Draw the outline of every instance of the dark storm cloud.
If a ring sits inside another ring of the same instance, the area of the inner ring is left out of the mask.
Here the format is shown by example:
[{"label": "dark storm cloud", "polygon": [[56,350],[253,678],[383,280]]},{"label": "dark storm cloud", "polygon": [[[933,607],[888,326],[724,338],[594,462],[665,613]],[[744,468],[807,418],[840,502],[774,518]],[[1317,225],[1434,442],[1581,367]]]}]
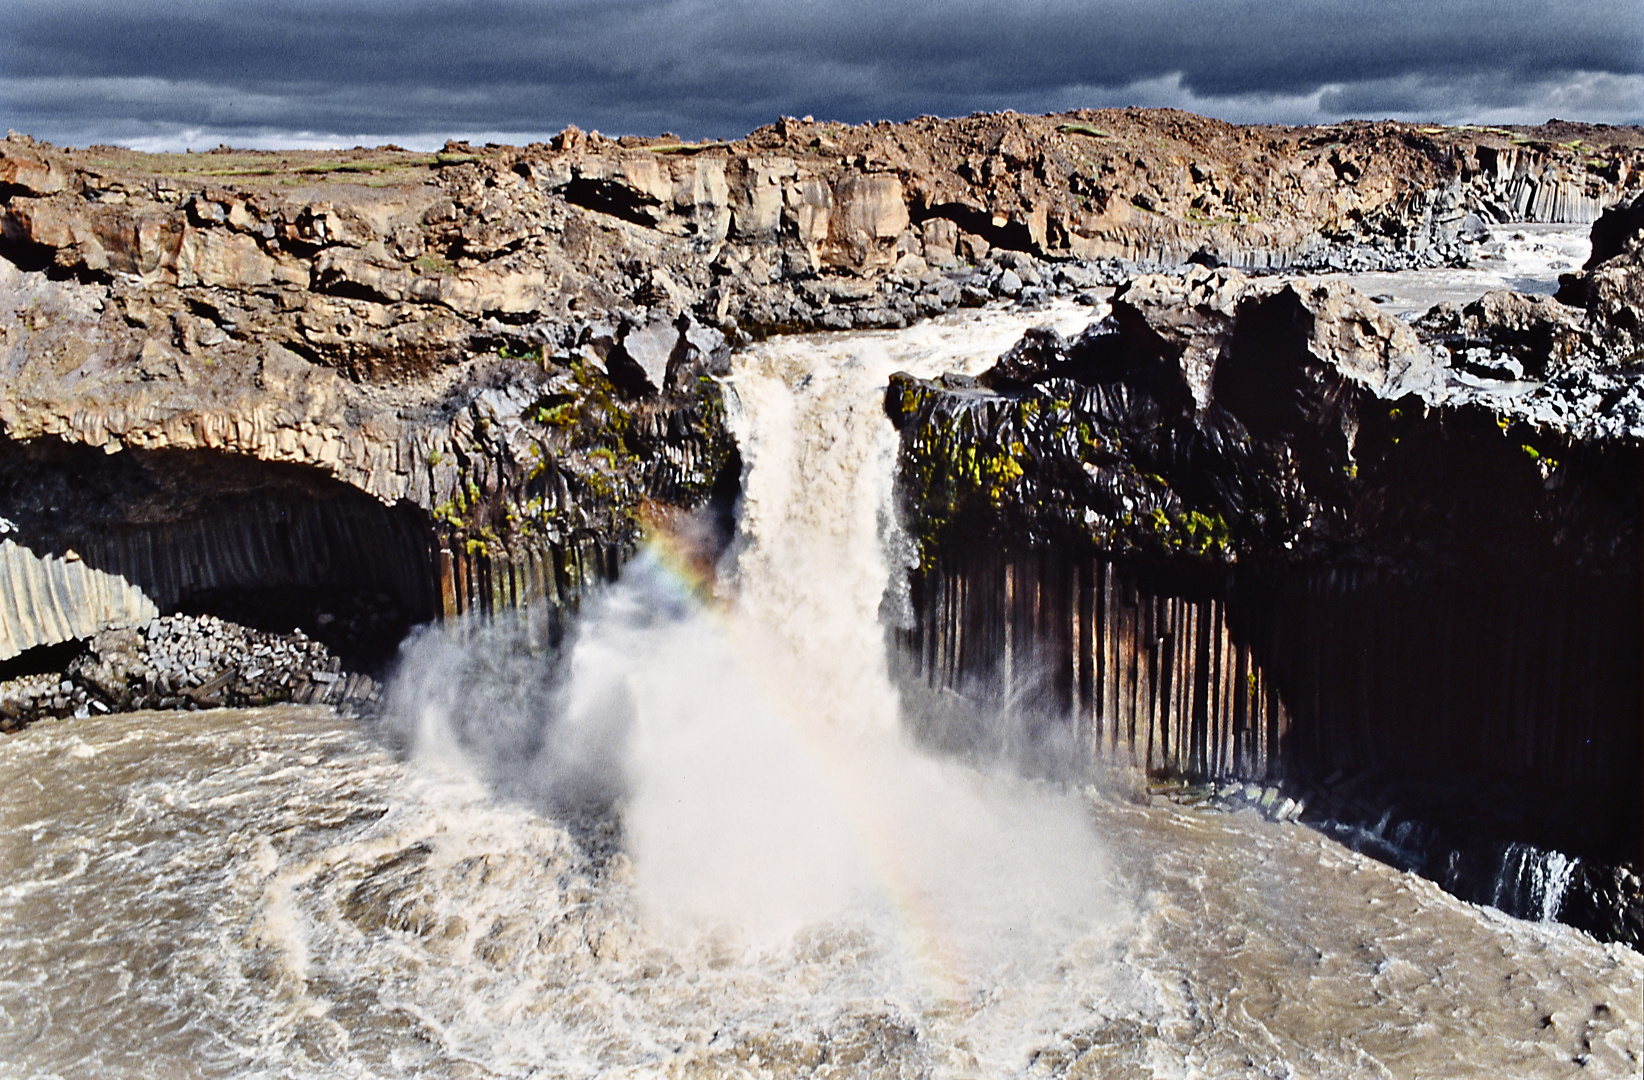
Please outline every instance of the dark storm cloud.
[{"label": "dark storm cloud", "polygon": [[0,48],[0,122],[56,141],[245,142],[436,139],[446,134],[541,135],[571,122],[608,131],[672,131],[692,137],[740,134],[785,112],[860,121],[1005,108],[1027,111],[1103,104],[1172,104],[1238,120],[1314,121],[1352,115],[1500,121],[1546,119],[1536,110],[1561,105],[1569,118],[1637,122],[1644,110],[1644,19],[1636,1],[1557,5],[1496,0],[1257,2],[1253,0],[952,0],[948,2],[757,0],[496,0],[215,2],[211,0],[12,0]]}]

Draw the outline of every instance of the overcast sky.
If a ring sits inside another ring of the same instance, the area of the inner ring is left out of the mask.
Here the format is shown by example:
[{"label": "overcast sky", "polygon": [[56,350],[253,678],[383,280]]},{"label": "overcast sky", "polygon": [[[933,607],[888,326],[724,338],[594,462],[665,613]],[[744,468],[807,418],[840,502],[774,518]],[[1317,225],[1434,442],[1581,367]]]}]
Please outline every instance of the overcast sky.
[{"label": "overcast sky", "polygon": [[785,114],[855,122],[1004,109],[1031,112],[1114,105],[1174,106],[1235,121],[1315,122],[1386,117],[1443,122],[1536,123],[1552,118],[1644,124],[1644,3],[1634,0],[1529,3],[1511,0],[655,0],[7,0],[0,7],[0,124],[62,145],[110,143],[154,149],[376,145],[437,146],[449,137],[528,143],[573,124],[606,132],[733,138]]}]

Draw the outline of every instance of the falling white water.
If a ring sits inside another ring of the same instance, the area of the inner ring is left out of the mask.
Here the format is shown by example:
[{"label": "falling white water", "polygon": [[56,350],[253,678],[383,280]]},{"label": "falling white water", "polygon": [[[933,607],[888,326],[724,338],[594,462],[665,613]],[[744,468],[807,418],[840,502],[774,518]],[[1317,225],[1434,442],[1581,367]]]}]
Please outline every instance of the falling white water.
[{"label": "falling white water", "polygon": [[[1080,1007],[1057,967],[1110,939],[1132,899],[1115,885],[1084,798],[1063,788],[994,775],[913,749],[901,730],[880,609],[907,567],[893,500],[897,435],[883,408],[891,373],[974,372],[990,364],[1031,325],[1049,323],[1073,333],[1091,322],[1092,311],[1065,305],[1033,318],[990,311],[904,332],[780,340],[742,353],[727,384],[728,410],[745,468],[738,532],[709,598],[662,538],[584,611],[572,643],[558,664],[511,649],[495,635],[427,635],[410,645],[394,711],[406,717],[415,755],[446,769],[468,766],[498,790],[559,813],[616,814],[642,930],[651,939],[686,951],[710,940],[720,957],[781,957],[815,936],[855,935],[883,958],[869,970],[877,991],[922,1010],[929,1002],[963,1003],[981,1056],[1009,1058],[1022,1020]],[[1105,978],[1100,965],[1084,965],[1081,982]]]},{"label": "falling white water", "polygon": [[[542,768],[559,773],[598,766],[606,786],[621,792],[621,815],[641,905],[654,931],[710,930],[765,947],[825,920],[863,919],[892,934],[939,991],[1007,957],[1019,964],[1037,948],[1046,957],[1112,909],[1097,844],[1079,800],[1056,791],[995,779],[918,754],[902,739],[880,614],[900,550],[892,499],[897,437],[883,410],[884,389],[896,369],[922,374],[984,367],[1021,334],[1022,318],[993,316],[954,326],[769,345],[743,353],[729,382],[730,417],[746,466],[738,533],[713,603],[691,602],[662,550],[640,560],[585,619],[561,687]],[[1065,306],[1050,316],[1072,331],[1090,321],[1089,311]],[[585,744],[602,748],[595,754],[566,753]]]},{"label": "falling white water", "polygon": [[1544,850],[1527,843],[1510,843],[1503,849],[1492,900],[1495,906],[1544,923],[1556,920],[1580,861],[1556,850]]}]

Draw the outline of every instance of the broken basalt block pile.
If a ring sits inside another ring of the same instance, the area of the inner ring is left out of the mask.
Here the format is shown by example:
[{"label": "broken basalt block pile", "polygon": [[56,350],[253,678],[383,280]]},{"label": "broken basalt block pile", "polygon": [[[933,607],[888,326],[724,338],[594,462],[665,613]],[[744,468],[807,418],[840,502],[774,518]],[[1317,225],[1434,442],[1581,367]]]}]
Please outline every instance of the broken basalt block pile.
[{"label": "broken basalt block pile", "polygon": [[299,629],[287,634],[262,632],[214,617],[175,616],[156,617],[140,628],[104,631],[91,639],[84,652],[67,662],[60,671],[38,672],[0,681],[0,730],[13,731],[39,719],[152,709],[194,709],[225,706],[255,706],[279,703],[323,703],[356,710],[367,709],[380,699],[381,685],[367,674],[345,671],[339,658]]}]

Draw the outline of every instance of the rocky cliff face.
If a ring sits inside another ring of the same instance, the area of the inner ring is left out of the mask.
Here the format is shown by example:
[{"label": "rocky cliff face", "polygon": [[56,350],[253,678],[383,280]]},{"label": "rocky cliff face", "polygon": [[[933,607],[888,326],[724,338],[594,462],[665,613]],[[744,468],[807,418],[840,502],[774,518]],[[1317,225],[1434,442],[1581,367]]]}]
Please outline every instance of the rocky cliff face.
[{"label": "rocky cliff face", "polygon": [[[89,624],[132,625],[148,608],[103,579],[133,584],[164,610],[217,591],[252,588],[387,587],[404,621],[544,601],[561,606],[589,579],[609,574],[638,537],[646,498],[689,507],[703,503],[734,456],[710,373],[725,339],[676,310],[639,323],[586,325],[575,350],[501,318],[558,304],[605,318],[611,299],[584,273],[543,283],[573,258],[550,244],[478,265],[469,253],[412,289],[385,245],[397,236],[417,251],[429,232],[495,256],[506,246],[495,229],[457,210],[438,184],[337,185],[232,194],[207,182],[189,191],[164,178],[97,177],[56,153],[8,143],[4,227],[10,261],[0,261],[8,383],[0,404],[12,588],[18,613],[0,644],[0,657],[83,634]],[[115,496],[100,507],[70,496],[102,488]],[[53,445],[99,450],[67,463]],[[60,508],[33,496],[43,490],[66,492]],[[198,486],[178,499],[179,476]]]},{"label": "rocky cliff face", "polygon": [[1436,309],[1412,329],[1343,284],[1254,282],[1233,271],[1195,269],[1183,277],[1145,276],[1116,293],[1111,316],[1071,342],[1044,331],[1031,334],[972,386],[896,378],[887,404],[904,433],[905,469],[916,530],[935,548],[992,539],[1080,540],[1117,554],[1177,556],[1222,563],[1346,559],[1374,563],[1467,567],[1513,558],[1587,566],[1593,574],[1635,569],[1636,510],[1628,503],[1644,425],[1640,380],[1625,308],[1581,314],[1548,299],[1493,293],[1461,310]]},{"label": "rocky cliff face", "polygon": [[923,555],[904,651],[917,682],[1023,708],[1029,730],[1075,738],[1078,751],[1171,775],[1282,785],[1331,820],[1360,818],[1351,837],[1473,899],[1519,908],[1497,865],[1542,847],[1591,859],[1566,916],[1605,935],[1644,942],[1644,894],[1638,886],[1640,713],[1640,509],[1644,494],[1644,368],[1639,351],[1639,202],[1611,208],[1595,227],[1595,258],[1560,291],[1584,306],[1502,292],[1404,324],[1342,284],[1260,281],[1226,269],[1140,277],[1114,294],[1111,315],[1074,340],[1034,331],[976,380],[894,378],[886,405],[901,431],[907,517]]},{"label": "rocky cliff face", "polygon": [[1416,566],[1475,566],[1507,558],[1587,567],[1591,573],[1636,572],[1635,468],[1644,426],[1639,198],[1607,211],[1594,234],[1625,233],[1597,246],[1586,270],[1565,276],[1559,299],[1496,291],[1460,308],[1443,304],[1407,325],[1343,283],[1252,279],[1234,270],[1191,267],[1185,274],[1140,276],[1114,293],[1110,315],[1071,342],[1045,330],[1031,333],[979,379],[934,383],[895,378],[887,405],[904,432],[905,472],[917,531],[940,546],[987,536],[1087,541],[1115,554],[1183,555],[1209,561],[1286,563],[1324,558]]}]

